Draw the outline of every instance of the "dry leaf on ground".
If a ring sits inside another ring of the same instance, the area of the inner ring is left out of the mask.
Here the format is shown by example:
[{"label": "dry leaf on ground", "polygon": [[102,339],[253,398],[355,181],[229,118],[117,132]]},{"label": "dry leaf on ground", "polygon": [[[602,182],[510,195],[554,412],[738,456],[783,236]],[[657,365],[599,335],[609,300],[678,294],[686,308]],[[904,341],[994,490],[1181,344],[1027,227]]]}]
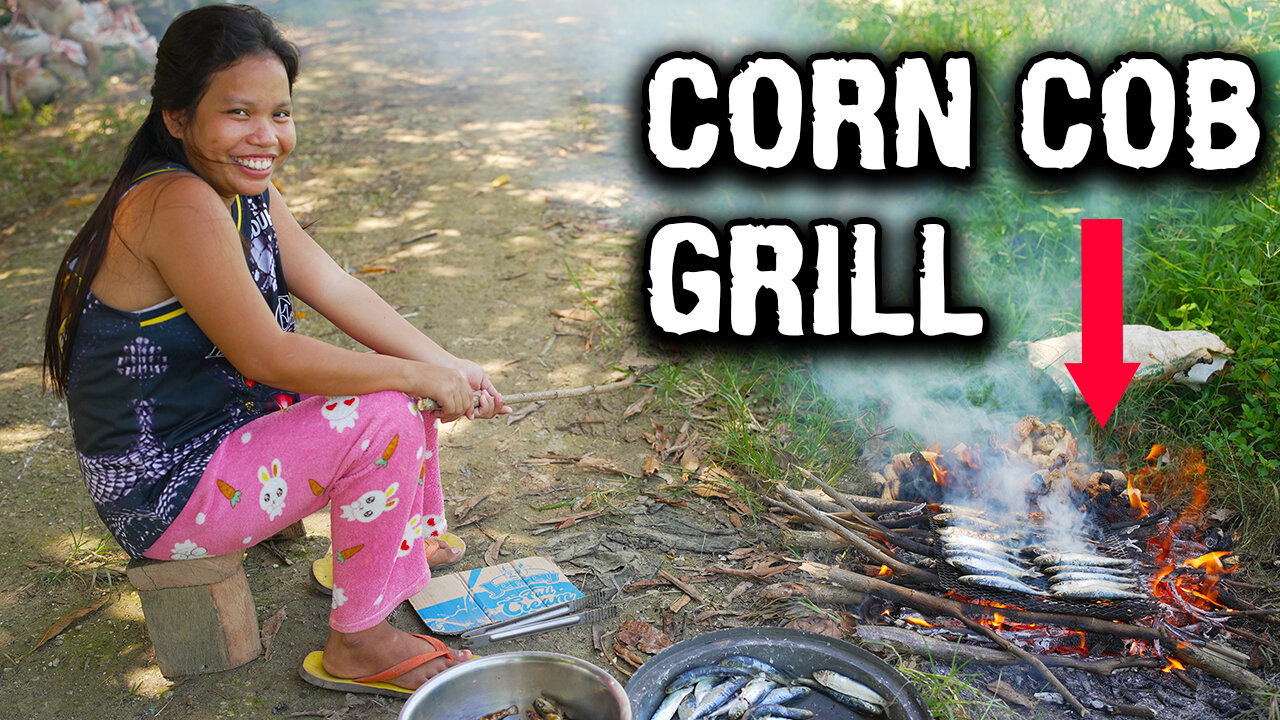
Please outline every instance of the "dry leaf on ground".
[{"label": "dry leaf on ground", "polygon": [[62,632],[76,620],[85,616],[97,610],[107,603],[109,598],[105,598],[94,604],[77,610],[52,623],[41,637],[27,654],[29,655],[48,641]]},{"label": "dry leaf on ground", "polygon": [[577,308],[565,310],[552,310],[551,314],[560,318],[582,322],[586,322],[591,320],[596,317],[590,310]]},{"label": "dry leaf on ground", "polygon": [[492,566],[496,564],[501,552],[502,547],[506,540],[510,537],[510,533],[502,533],[496,537],[484,555],[486,566]]},{"label": "dry leaf on ground", "polygon": [[494,493],[484,493],[468,498],[460,503],[455,511],[455,518],[461,520],[467,516],[477,505]]},{"label": "dry leaf on ground", "polygon": [[287,616],[285,607],[282,607],[263,623],[261,631],[261,641],[263,648],[263,660],[267,661],[271,659],[273,641]]},{"label": "dry leaf on ground", "polygon": [[606,460],[589,456],[583,456],[577,463],[577,467],[585,469],[596,470],[620,475],[631,478],[636,478],[640,476],[624,470],[618,467],[614,464]]},{"label": "dry leaf on ground", "polygon": [[647,402],[651,399],[655,392],[655,388],[650,388],[647,392],[634,402],[629,405],[624,411],[623,416],[624,421],[637,414],[642,412]]},{"label": "dry leaf on ground", "polygon": [[652,655],[675,643],[674,639],[651,624],[640,620],[630,620],[620,624],[615,637],[618,641]]},{"label": "dry leaf on ground", "polygon": [[842,638],[843,634],[840,625],[827,616],[809,615],[791,621],[784,627],[818,633],[836,638]]}]

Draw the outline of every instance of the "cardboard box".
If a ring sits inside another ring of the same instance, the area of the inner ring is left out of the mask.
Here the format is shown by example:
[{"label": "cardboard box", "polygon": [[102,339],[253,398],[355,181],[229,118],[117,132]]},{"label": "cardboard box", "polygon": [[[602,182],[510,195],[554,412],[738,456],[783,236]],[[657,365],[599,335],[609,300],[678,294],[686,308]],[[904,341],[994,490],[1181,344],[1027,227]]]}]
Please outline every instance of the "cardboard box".
[{"label": "cardboard box", "polygon": [[583,593],[571,583],[554,562],[547,557],[535,556],[494,566],[433,577],[426,587],[410,598],[411,605],[432,632],[442,634],[457,634],[484,625],[527,615],[543,609],[583,597]]}]

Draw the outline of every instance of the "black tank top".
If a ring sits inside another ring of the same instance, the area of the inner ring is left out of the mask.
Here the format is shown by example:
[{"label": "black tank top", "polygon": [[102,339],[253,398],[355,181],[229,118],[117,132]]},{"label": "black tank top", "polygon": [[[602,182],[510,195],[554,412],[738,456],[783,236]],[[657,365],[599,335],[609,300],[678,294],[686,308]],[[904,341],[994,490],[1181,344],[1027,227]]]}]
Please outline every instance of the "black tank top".
[{"label": "black tank top", "polygon": [[[104,523],[128,554],[138,558],[160,537],[186,504],[212,453],[233,430],[254,419],[295,402],[298,396],[244,378],[201,331],[175,297],[147,310],[128,312],[108,306],[90,292],[74,339],[68,380],[67,401],[75,443],[87,489]],[[268,204],[268,192],[254,197],[235,196],[230,210],[246,245],[247,268],[281,327],[288,332],[294,330],[294,320]],[[166,165],[141,174],[134,184],[162,173],[191,171],[179,165]]]}]

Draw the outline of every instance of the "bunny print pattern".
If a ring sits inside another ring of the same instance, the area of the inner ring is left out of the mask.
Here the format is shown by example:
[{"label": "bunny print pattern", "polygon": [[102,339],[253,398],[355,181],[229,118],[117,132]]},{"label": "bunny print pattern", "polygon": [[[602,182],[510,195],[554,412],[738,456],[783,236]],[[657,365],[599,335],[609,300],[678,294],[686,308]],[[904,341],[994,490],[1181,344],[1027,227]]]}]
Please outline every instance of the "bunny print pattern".
[{"label": "bunny print pattern", "polygon": [[[388,391],[349,397],[308,396],[284,410],[253,421],[237,429],[216,449],[193,495],[177,519],[145,555],[156,558],[193,557],[197,547],[210,555],[237,552],[331,503],[331,529],[334,552],[334,603],[330,616],[331,628],[350,633],[376,625],[393,607],[425,585],[429,577],[423,538],[438,534],[445,518],[436,455],[436,418],[406,411],[407,397],[401,392]],[[244,491],[245,502],[229,502],[226,487]],[[250,488],[256,489],[258,503],[251,502]]]}]

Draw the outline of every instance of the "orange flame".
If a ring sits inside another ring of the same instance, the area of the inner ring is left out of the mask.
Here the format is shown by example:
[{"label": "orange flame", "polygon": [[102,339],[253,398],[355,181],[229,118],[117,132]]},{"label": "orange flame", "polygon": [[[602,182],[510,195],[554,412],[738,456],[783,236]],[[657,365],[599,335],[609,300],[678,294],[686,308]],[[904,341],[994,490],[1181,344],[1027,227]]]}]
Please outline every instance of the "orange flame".
[{"label": "orange flame", "polygon": [[1175,670],[1185,670],[1185,666],[1177,660],[1173,658],[1167,658],[1170,664],[1160,671],[1167,673],[1171,673]]},{"label": "orange flame", "polygon": [[1144,460],[1148,462],[1156,460],[1160,457],[1165,454],[1166,450],[1162,444],[1153,444],[1152,448]]},{"label": "orange flame", "polygon": [[885,565],[881,565],[877,576],[891,575],[893,571],[889,566]]},{"label": "orange flame", "polygon": [[1128,498],[1131,508],[1138,513],[1137,518],[1143,518],[1147,517],[1150,511],[1150,503],[1143,500],[1141,491],[1134,483],[1133,477],[1128,477],[1128,486],[1124,493]]},{"label": "orange flame", "polygon": [[1002,627],[1006,619],[1005,616],[998,612],[994,612],[992,620],[987,624],[993,629],[999,631]]},{"label": "orange flame", "polygon": [[947,471],[943,470],[935,461],[935,459],[926,457],[926,459],[932,468],[935,481],[940,485],[947,486]]},{"label": "orange flame", "polygon": [[1208,553],[1196,558],[1185,561],[1184,565],[1194,568],[1203,570],[1210,575],[1221,575],[1230,572],[1221,562],[1223,558],[1231,553],[1231,551],[1218,551]]},{"label": "orange flame", "polygon": [[936,626],[921,618],[911,617],[905,617],[905,621],[912,624],[924,627],[936,627]]}]

